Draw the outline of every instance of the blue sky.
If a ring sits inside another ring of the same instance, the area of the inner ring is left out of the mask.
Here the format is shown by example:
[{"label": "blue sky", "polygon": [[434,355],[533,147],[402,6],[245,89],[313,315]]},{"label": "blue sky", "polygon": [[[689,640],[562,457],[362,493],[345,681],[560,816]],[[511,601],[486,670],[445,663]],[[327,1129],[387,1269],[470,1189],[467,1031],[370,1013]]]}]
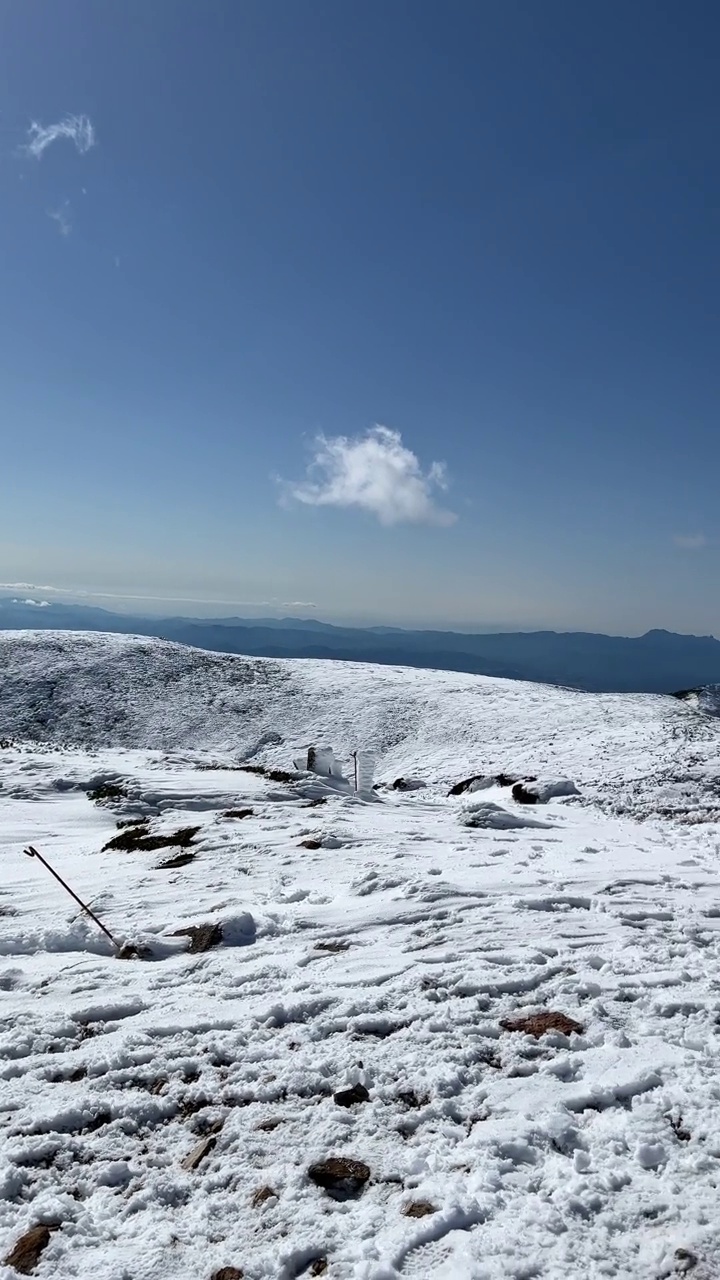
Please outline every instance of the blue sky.
[{"label": "blue sky", "polygon": [[6,0],[0,44],[0,294],[3,433],[0,580],[88,594],[109,607],[138,608],[137,596],[171,612],[315,612],[319,617],[402,624],[547,626],[635,632],[654,626],[718,634],[720,287],[717,49],[720,12],[714,3],[464,0],[241,0],[58,0],[53,5]]}]

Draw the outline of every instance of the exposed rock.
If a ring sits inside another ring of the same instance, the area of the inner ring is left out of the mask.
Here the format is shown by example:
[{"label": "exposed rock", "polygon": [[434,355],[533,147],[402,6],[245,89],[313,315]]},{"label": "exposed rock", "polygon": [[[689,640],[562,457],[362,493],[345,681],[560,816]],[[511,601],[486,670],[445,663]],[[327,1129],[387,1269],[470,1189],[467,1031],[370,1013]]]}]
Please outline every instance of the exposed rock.
[{"label": "exposed rock", "polygon": [[420,1218],[437,1212],[437,1208],[428,1201],[419,1200],[408,1203],[403,1209],[403,1215],[412,1218]]},{"label": "exposed rock", "polygon": [[312,1165],[308,1168],[308,1176],[314,1184],[324,1189],[334,1199],[343,1201],[361,1195],[372,1173],[367,1165],[355,1159],[332,1157]]},{"label": "exposed rock", "polygon": [[208,923],[196,926],[186,926],[173,932],[172,936],[186,936],[190,938],[189,952],[194,954],[208,951],[213,947],[221,945],[223,938],[222,927],[217,923]]},{"label": "exposed rock", "polygon": [[683,1274],[689,1272],[697,1266],[698,1262],[698,1257],[689,1250],[682,1248],[678,1248],[675,1252],[674,1256],[676,1272]]},{"label": "exposed rock", "polygon": [[528,789],[524,783],[519,782],[512,786],[512,797],[518,803],[532,805],[537,804],[539,799],[536,792]]},{"label": "exposed rock", "polygon": [[310,850],[319,850],[322,846],[322,840],[315,838],[308,838],[300,841],[299,846]]},{"label": "exposed rock", "polygon": [[474,783],[481,783],[485,781],[485,775],[474,775],[456,783],[449,791],[449,796],[457,796],[463,794],[469,790]]},{"label": "exposed rock", "polygon": [[339,1106],[347,1108],[357,1104],[369,1101],[370,1096],[366,1087],[359,1083],[351,1087],[337,1092],[333,1096],[334,1102]]},{"label": "exposed rock", "polygon": [[429,1104],[430,1098],[426,1095],[418,1095],[413,1088],[405,1090],[399,1091],[398,1096],[399,1100],[407,1107],[413,1109],[418,1109]]},{"label": "exposed rock", "polygon": [[573,1033],[581,1034],[584,1029],[583,1025],[561,1012],[544,1010],[524,1017],[512,1019],[502,1019],[500,1025],[507,1031],[529,1034],[537,1039],[549,1031],[556,1031],[567,1036]]},{"label": "exposed rock", "polygon": [[267,1201],[272,1198],[276,1197],[276,1192],[270,1186],[266,1185],[257,1189],[254,1193],[251,1200],[251,1204],[253,1208],[259,1208]]},{"label": "exposed rock", "polygon": [[275,1117],[262,1121],[255,1126],[257,1131],[266,1132],[272,1132],[284,1122],[282,1118]]},{"label": "exposed rock", "polygon": [[182,867],[192,862],[197,857],[196,853],[191,851],[182,853],[161,862],[156,869],[174,869]]},{"label": "exposed rock", "polygon": [[412,791],[425,788],[427,784],[421,779],[410,777],[398,777],[392,784],[392,789],[403,792]]},{"label": "exposed rock", "polygon": [[326,1258],[323,1257],[317,1258],[311,1263],[308,1273],[311,1276],[317,1276],[325,1274],[328,1269],[328,1262]]},{"label": "exposed rock", "polygon": [[[494,785],[502,787],[511,787],[522,779],[516,774],[502,772],[495,775],[474,775],[459,782],[452,787],[448,794],[453,796],[484,789]],[[534,781],[534,776],[530,775],[522,777],[525,782]]]},{"label": "exposed rock", "polygon": [[212,1274],[211,1280],[243,1280],[244,1276],[244,1272],[238,1268],[231,1266],[227,1266],[221,1268]]},{"label": "exposed rock", "polygon": [[526,779],[521,782],[516,783],[512,792],[513,797],[517,802],[527,804],[546,804],[551,798],[574,796],[580,794],[574,782],[569,779],[559,779],[542,782],[535,779]]},{"label": "exposed rock", "polygon": [[87,792],[88,798],[98,804],[102,804],[110,802],[122,800],[127,798],[127,791],[123,786],[112,782],[105,782],[95,787]]},{"label": "exposed rock", "polygon": [[139,959],[144,961],[153,960],[153,953],[150,947],[140,944],[126,943],[116,952],[116,959],[125,960]]},{"label": "exposed rock", "polygon": [[4,1260],[4,1264],[13,1268],[22,1275],[28,1275],[32,1273],[39,1261],[42,1253],[50,1241],[52,1232],[58,1226],[50,1226],[42,1224],[34,1227],[21,1236]]},{"label": "exposed rock", "polygon": [[240,820],[252,816],[254,812],[252,808],[248,807],[244,808],[230,809],[223,813],[223,817],[227,819],[235,819]]},{"label": "exposed rock", "polygon": [[201,1140],[188,1154],[183,1160],[180,1167],[185,1171],[194,1171],[200,1164],[214,1148],[217,1142],[217,1137],[214,1135],[208,1135]]},{"label": "exposed rock", "polygon": [[324,951],[335,953],[340,953],[349,949],[350,943],[345,940],[329,940],[316,943],[314,949]]}]

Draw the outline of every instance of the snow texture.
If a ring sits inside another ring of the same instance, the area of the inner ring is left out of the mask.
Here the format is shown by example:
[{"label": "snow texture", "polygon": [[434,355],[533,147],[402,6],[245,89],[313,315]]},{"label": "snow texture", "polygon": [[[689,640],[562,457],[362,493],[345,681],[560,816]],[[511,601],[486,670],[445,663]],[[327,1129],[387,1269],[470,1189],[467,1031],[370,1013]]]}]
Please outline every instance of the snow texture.
[{"label": "snow texture", "polygon": [[[317,662],[276,662],[212,655],[143,638],[11,632],[0,637],[0,993],[0,1261],[33,1226],[53,1226],[33,1275],[83,1280],[207,1280],[226,1266],[253,1280],[319,1275],[348,1280],[616,1277],[655,1280],[689,1271],[700,1280],[719,1275],[720,1054],[720,722],[673,698],[589,694],[469,676]],[[329,777],[292,769],[310,743],[329,744],[348,778],[357,747],[374,751],[380,791],[364,800]],[[119,942],[146,948],[149,959],[117,960],[109,941],[23,848],[32,843],[89,903]],[[140,820],[150,836],[200,828],[182,849],[102,851],[123,823]],[[499,775],[574,783],[578,794],[545,794],[540,812],[515,801]],[[553,1011],[583,1028],[537,1035],[514,1029],[526,1016]],[[487,781],[480,795],[448,796],[451,785],[474,774]],[[192,929],[207,924],[208,951],[190,951]],[[399,776],[425,780],[422,790],[392,790]]]}]

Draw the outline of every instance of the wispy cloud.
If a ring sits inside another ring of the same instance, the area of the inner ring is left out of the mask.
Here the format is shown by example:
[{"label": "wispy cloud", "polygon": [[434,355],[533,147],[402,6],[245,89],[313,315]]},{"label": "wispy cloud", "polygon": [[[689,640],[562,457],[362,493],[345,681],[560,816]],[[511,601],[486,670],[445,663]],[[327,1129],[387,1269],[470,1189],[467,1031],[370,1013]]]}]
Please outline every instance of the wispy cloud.
[{"label": "wispy cloud", "polygon": [[704,533],[700,533],[689,535],[675,535],[674,542],[678,548],[691,551],[697,551],[706,548],[709,544],[709,539]]},{"label": "wispy cloud", "polygon": [[[268,609],[272,611],[301,608],[315,611],[319,606],[312,601],[290,600],[282,600],[276,597],[264,600],[213,599],[195,596],[174,596],[95,591],[78,588],[59,588],[55,586],[26,583],[0,583],[0,593],[5,592],[50,594],[72,600],[110,600],[142,602],[155,604],[160,603],[224,606],[230,608]],[[37,603],[37,601],[27,600],[23,603]]]},{"label": "wispy cloud", "polygon": [[32,122],[28,131],[28,140],[24,148],[25,152],[39,160],[50,145],[59,140],[67,140],[73,143],[80,154],[84,154],[96,144],[96,134],[90,119],[85,115],[67,115],[61,120],[48,126],[43,126],[37,122]]},{"label": "wispy cloud", "polygon": [[48,217],[55,221],[58,227],[59,233],[63,236],[68,236],[72,231],[71,212],[69,203],[66,199],[57,209],[47,211]]},{"label": "wispy cloud", "polygon": [[296,483],[282,482],[283,498],[312,506],[355,507],[370,512],[384,525],[412,523],[447,526],[455,522],[458,516],[436,504],[434,492],[448,488],[444,463],[433,462],[425,473],[416,455],[402,443],[401,433],[376,424],[362,436],[354,437],[319,435],[314,444],[314,457],[308,468],[306,481]]}]

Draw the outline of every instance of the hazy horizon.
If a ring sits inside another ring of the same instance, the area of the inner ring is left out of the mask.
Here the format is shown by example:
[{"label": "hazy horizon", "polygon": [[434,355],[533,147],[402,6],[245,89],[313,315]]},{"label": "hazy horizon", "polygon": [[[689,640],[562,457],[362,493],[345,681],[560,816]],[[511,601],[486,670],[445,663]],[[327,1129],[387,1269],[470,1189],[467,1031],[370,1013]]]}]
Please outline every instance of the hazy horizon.
[{"label": "hazy horizon", "polygon": [[716,635],[711,631],[694,631],[660,625],[631,630],[547,624],[531,620],[524,622],[502,620],[464,621],[450,618],[438,620],[419,618],[410,622],[400,622],[371,615],[334,614],[309,602],[297,601],[266,601],[254,602],[207,600],[190,597],[155,598],[136,594],[122,595],[91,591],[74,591],[22,582],[0,583],[0,598],[35,606],[58,604],[103,609],[112,614],[162,619],[177,617],[201,620],[236,618],[240,621],[279,620],[285,618],[358,628],[393,627],[408,631],[419,630],[487,633],[551,631],[560,632],[593,632],[599,634],[630,637],[643,635],[652,630],[665,630],[687,635]]}]

